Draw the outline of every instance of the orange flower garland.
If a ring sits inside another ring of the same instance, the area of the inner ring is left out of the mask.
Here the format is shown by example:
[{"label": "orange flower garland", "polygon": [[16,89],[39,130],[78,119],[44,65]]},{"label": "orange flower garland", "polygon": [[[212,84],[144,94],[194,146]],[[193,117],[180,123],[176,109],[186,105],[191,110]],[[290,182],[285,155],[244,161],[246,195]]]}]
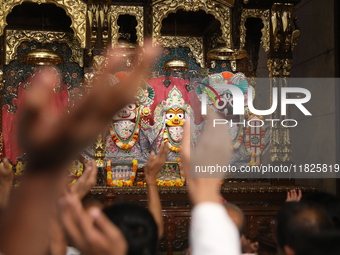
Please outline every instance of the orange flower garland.
[{"label": "orange flower garland", "polygon": [[180,170],[181,181],[184,183],[185,183],[185,177],[181,161],[181,158],[177,158],[176,161],[178,163]]},{"label": "orange flower garland", "polygon": [[122,142],[115,133],[113,128],[111,126],[110,129],[111,136],[116,145],[117,146],[122,149],[124,150],[128,150],[133,147],[138,138],[139,134],[140,124],[138,124],[136,131],[135,131],[133,136],[131,140],[127,143]]},{"label": "orange flower garland", "polygon": [[106,169],[107,173],[107,185],[108,185],[112,187],[129,187],[133,186],[133,183],[135,179],[136,174],[138,167],[138,161],[136,160],[132,160],[132,172],[129,180],[123,180],[121,177],[120,180],[112,180],[112,174],[111,160],[107,161]]},{"label": "orange flower garland", "polygon": [[167,181],[159,180],[157,178],[157,186],[162,186],[166,187],[175,186],[184,186],[184,184],[185,182],[180,179],[172,180],[165,180]]},{"label": "orange flower garland", "polygon": [[178,147],[174,146],[171,145],[170,140],[168,137],[168,133],[166,129],[165,128],[163,136],[164,140],[164,143],[168,143],[169,148],[171,151],[178,152],[181,150],[181,146]]},{"label": "orange flower garland", "polygon": [[242,128],[241,132],[238,138],[236,143],[233,145],[231,147],[232,150],[237,150],[239,148],[243,141],[243,136],[244,128]]},{"label": "orange flower garland", "polygon": [[164,186],[168,187],[173,186],[184,186],[185,184],[185,176],[183,170],[182,164],[181,163],[181,159],[179,158],[177,158],[176,161],[178,164],[180,169],[180,173],[181,179],[171,180],[165,180],[167,181],[161,180],[156,179],[157,185],[158,186]]}]

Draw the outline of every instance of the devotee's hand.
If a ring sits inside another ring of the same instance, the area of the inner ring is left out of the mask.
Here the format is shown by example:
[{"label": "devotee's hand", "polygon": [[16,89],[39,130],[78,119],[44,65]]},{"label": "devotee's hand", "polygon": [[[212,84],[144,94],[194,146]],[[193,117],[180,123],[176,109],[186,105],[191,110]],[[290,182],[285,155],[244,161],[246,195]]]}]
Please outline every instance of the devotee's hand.
[{"label": "devotee's hand", "polygon": [[80,250],[83,253],[89,255],[125,255],[127,251],[127,243],[120,230],[103,214],[99,208],[94,207],[85,211],[82,206],[78,196],[74,192],[70,191],[70,192],[65,193],[59,204],[61,222],[67,237],[73,246]]},{"label": "devotee's hand", "polygon": [[10,192],[12,188],[13,180],[13,172],[10,166],[9,162],[7,158],[6,157],[3,161],[3,164],[0,164],[0,208],[4,208],[7,204]]},{"label": "devotee's hand", "polygon": [[[83,147],[92,141],[100,131],[105,128],[115,113],[127,104],[134,100],[135,93],[143,78],[158,53],[157,48],[152,48],[150,40],[146,45],[141,62],[127,77],[124,81],[115,86],[109,86],[110,80],[109,75],[115,73],[121,61],[117,56],[118,53],[113,50],[108,55],[108,64],[100,76],[96,78],[89,93],[82,98],[74,108],[73,107],[68,115],[65,108],[64,114],[58,114],[54,106],[49,104],[54,95],[53,88],[55,77],[55,73],[49,68],[47,68],[33,80],[31,90],[27,97],[24,110],[21,114],[21,122],[19,126],[19,140],[28,157],[28,164],[27,169],[36,172],[40,170],[54,170],[59,167],[64,165]],[[138,51],[142,55],[142,48]]]},{"label": "devotee's hand", "polygon": [[97,173],[98,173],[98,169],[94,160],[91,160],[86,163],[84,172],[79,178],[76,183],[74,183],[71,187],[71,188],[79,197],[81,200],[87,194],[96,183]]},{"label": "devotee's hand", "polygon": [[253,242],[249,239],[247,239],[243,234],[241,237],[241,248],[243,253],[249,253],[253,254],[257,252],[259,248],[259,243],[257,242]]},{"label": "devotee's hand", "polygon": [[222,180],[227,174],[222,172],[220,173],[194,173],[197,167],[201,168],[205,166],[214,166],[218,165],[222,167],[227,165],[231,157],[231,142],[227,125],[216,125],[214,128],[214,119],[220,119],[221,117],[214,111],[210,110],[208,113],[203,132],[200,138],[196,148],[191,148],[190,143],[190,130],[189,121],[186,122],[184,130],[184,136],[182,146],[181,154],[184,170],[186,177],[190,196],[194,205],[203,202],[213,202],[220,203],[219,187]]},{"label": "devotee's hand", "polygon": [[302,192],[301,190],[295,191],[297,190],[293,189],[289,191],[288,190],[287,195],[286,202],[296,202],[300,201],[300,200],[302,197]]},{"label": "devotee's hand", "polygon": [[158,236],[160,239],[163,234],[164,230],[164,225],[161,204],[156,181],[157,175],[160,171],[166,162],[169,150],[169,147],[167,143],[163,143],[157,155],[152,151],[146,164],[144,168],[148,192],[148,208],[153,216],[158,228]]},{"label": "devotee's hand", "polygon": [[167,159],[169,148],[168,143],[163,143],[160,149],[158,154],[156,156],[154,151],[151,152],[147,162],[144,168],[145,171],[146,181],[148,185],[151,184],[156,183],[156,177],[164,165]]}]

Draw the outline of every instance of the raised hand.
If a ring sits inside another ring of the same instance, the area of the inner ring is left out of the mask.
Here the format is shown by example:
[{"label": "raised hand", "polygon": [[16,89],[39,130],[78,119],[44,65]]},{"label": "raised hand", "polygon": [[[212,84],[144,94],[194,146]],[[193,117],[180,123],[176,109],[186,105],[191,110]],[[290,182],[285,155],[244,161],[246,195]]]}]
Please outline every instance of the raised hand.
[{"label": "raised hand", "polygon": [[190,141],[190,126],[188,121],[186,122],[184,130],[183,146],[181,152],[181,156],[186,177],[189,191],[193,204],[195,204],[206,201],[215,202],[219,203],[220,201],[219,188],[221,180],[226,177],[226,173],[222,172],[214,172],[216,173],[205,172],[207,173],[197,172],[198,167],[202,169],[203,167],[220,165],[218,166],[227,166],[231,157],[231,142],[227,125],[216,125],[214,128],[214,119],[220,119],[221,117],[214,111],[210,110],[208,113],[203,132],[197,144],[196,148],[191,148]]},{"label": "raised hand", "polygon": [[149,210],[153,216],[158,228],[158,235],[159,239],[163,234],[164,230],[164,225],[162,213],[162,209],[156,181],[156,177],[166,162],[169,150],[169,147],[167,143],[163,143],[158,154],[157,155],[152,151],[146,164],[144,168],[145,172],[147,186],[148,192],[148,206]]},{"label": "raised hand", "polygon": [[6,207],[9,197],[10,192],[12,188],[13,182],[13,172],[10,166],[8,159],[5,158],[3,161],[3,164],[0,164],[0,209]]},{"label": "raised hand", "polygon": [[147,162],[144,168],[146,179],[147,184],[150,184],[156,181],[156,177],[166,162],[169,150],[169,147],[167,143],[163,143],[160,148],[159,152],[156,156],[154,151],[151,152]]},{"label": "raised hand", "polygon": [[109,81],[109,75],[116,73],[120,60],[114,51],[109,53],[108,62],[107,66],[101,75],[97,77],[89,93],[81,99],[79,103],[73,108],[68,115],[65,108],[64,114],[59,114],[54,107],[49,104],[51,98],[54,96],[52,87],[54,83],[55,74],[49,67],[34,79],[31,90],[27,98],[24,109],[21,114],[21,121],[19,127],[19,140],[23,148],[27,153],[28,160],[27,171],[52,170],[64,165],[83,147],[89,144],[97,135],[100,131],[104,130],[114,114],[124,106],[133,100],[138,87],[158,52],[157,48],[152,48],[150,40],[146,45],[144,54],[140,48],[140,54],[143,55],[141,62],[128,76],[124,81],[113,87],[108,85]]},{"label": "raised hand", "polygon": [[91,208],[87,211],[84,210],[77,194],[71,191],[66,193],[65,193],[59,204],[61,223],[67,237],[71,244],[85,254],[92,255],[125,255],[127,251],[127,243],[122,233],[98,208]]},{"label": "raised hand", "polygon": [[71,188],[79,197],[81,200],[87,194],[96,183],[97,173],[98,173],[98,169],[94,160],[91,160],[86,163],[84,172],[79,178],[76,183],[74,183],[71,187]]},{"label": "raised hand", "polygon": [[302,197],[302,192],[301,190],[295,191],[297,190],[293,189],[289,191],[288,190],[287,195],[286,202],[296,202],[300,201],[300,200]]}]

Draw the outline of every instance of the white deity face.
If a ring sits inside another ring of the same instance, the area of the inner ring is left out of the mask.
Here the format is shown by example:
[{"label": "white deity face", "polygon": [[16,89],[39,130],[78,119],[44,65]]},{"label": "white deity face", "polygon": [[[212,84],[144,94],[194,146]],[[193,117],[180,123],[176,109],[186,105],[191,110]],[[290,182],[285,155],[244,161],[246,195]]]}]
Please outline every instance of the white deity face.
[{"label": "white deity face", "polygon": [[136,118],[137,112],[137,108],[136,104],[129,104],[126,106],[114,115],[113,119],[114,121],[127,120],[134,120]]}]

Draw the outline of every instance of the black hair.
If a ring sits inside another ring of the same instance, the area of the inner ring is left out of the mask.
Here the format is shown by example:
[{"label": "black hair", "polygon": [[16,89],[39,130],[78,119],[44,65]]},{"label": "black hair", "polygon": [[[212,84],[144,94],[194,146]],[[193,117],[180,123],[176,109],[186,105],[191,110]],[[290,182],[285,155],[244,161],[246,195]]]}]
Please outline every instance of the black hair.
[{"label": "black hair", "polygon": [[329,193],[323,192],[314,192],[316,193],[312,193],[305,196],[301,199],[302,202],[311,203],[315,203],[322,207],[328,214],[331,218],[336,228],[340,230],[340,199],[334,195]]},{"label": "black hair", "polygon": [[122,232],[128,244],[128,255],[155,255],[157,250],[158,234],[158,230],[157,225],[151,213],[147,209],[142,207],[135,204],[127,203],[117,203],[103,209],[103,211],[106,215]]},{"label": "black hair", "polygon": [[323,254],[332,255],[340,255],[340,233],[335,227],[329,216],[319,205],[301,202],[287,202],[278,213],[276,219],[276,236],[279,247],[284,251],[284,246],[288,246],[293,249],[296,255],[319,255]]}]

